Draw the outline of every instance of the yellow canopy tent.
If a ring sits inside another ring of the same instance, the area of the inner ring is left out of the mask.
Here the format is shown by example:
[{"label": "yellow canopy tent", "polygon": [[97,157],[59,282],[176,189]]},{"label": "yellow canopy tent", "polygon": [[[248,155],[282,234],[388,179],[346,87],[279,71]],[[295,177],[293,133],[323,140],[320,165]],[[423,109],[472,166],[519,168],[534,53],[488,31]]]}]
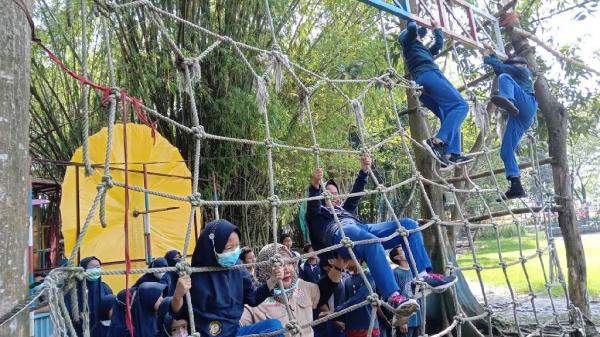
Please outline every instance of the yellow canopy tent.
[{"label": "yellow canopy tent", "polygon": [[[149,252],[153,258],[163,256],[167,250],[174,249],[181,251],[184,245],[186,229],[191,207],[189,203],[129,190],[129,243],[132,268],[145,268]],[[191,195],[191,175],[178,150],[157,132],[153,140],[151,129],[145,125],[127,124],[128,164],[128,175],[129,185],[143,187],[151,190],[186,196]],[[103,165],[107,141],[107,127],[89,137],[89,156],[94,168],[93,175],[86,177],[82,166],[68,166],[62,186],[61,215],[66,256],[70,253],[95,197],[103,174]],[[100,226],[98,209],[80,248],[79,257],[95,256],[101,260],[105,270],[124,269],[124,233],[125,189],[116,186],[108,190],[106,198],[106,214],[107,228]],[[114,181],[124,183],[124,171],[123,124],[115,124],[110,157],[110,172]],[[125,275],[102,277],[117,292],[125,287]],[[194,222],[199,226],[194,226],[188,254],[194,250],[195,238],[201,222],[199,211]],[[81,146],[73,155],[71,162],[83,163]],[[149,224],[149,241],[145,237],[144,216]],[[131,285],[141,275],[132,275],[129,280]],[[152,212],[144,214],[148,209]]]}]

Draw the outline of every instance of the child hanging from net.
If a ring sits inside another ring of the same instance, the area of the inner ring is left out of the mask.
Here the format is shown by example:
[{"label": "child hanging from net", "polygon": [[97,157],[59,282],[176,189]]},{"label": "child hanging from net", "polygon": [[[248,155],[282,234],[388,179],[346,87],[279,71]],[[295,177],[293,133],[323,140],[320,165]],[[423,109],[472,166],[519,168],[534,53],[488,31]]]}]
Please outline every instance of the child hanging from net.
[{"label": "child hanging from net", "polygon": [[469,110],[469,106],[459,92],[447,79],[434,61],[434,56],[438,54],[443,46],[444,39],[442,30],[436,20],[431,21],[435,40],[434,44],[429,48],[424,45],[422,39],[427,35],[427,29],[423,27],[417,28],[415,21],[409,20],[406,28],[399,36],[398,41],[401,45],[405,63],[414,81],[423,88],[419,99],[423,105],[432,111],[440,121],[440,128],[435,137],[423,141],[429,152],[440,161],[442,170],[447,170],[458,164],[464,164],[474,159],[462,156],[461,143],[461,126]]},{"label": "child hanging from net", "polygon": [[[332,208],[343,227],[344,234],[353,242],[377,238],[382,238],[392,235],[398,228],[395,221],[390,221],[372,224],[364,224],[359,218],[357,212],[360,196],[350,197],[343,202],[340,198],[337,184],[331,179],[325,183],[325,187],[332,196],[330,200],[311,200],[307,202],[307,212],[306,216],[310,234],[310,238],[314,248],[318,250],[340,243],[342,234],[332,212]],[[356,245],[352,248],[355,255],[366,262],[377,287],[384,298],[395,309],[398,316],[406,318],[419,309],[417,302],[401,295],[386,257],[385,249],[389,249],[400,244],[404,245],[403,237],[399,235],[390,240],[380,243]],[[456,282],[456,277],[431,273],[431,262],[425,249],[421,232],[415,232],[408,236],[409,247],[414,257],[419,276],[436,292],[442,292]],[[368,180],[368,173],[371,168],[371,159],[369,155],[361,157],[360,162],[361,166],[353,186],[351,193],[363,192]],[[314,171],[309,188],[309,197],[316,197],[323,194],[320,183],[323,176],[323,170],[319,168]],[[399,223],[408,231],[418,227],[417,221],[407,218],[402,218]],[[336,250],[336,254],[346,259],[351,259],[348,248],[343,247]]]},{"label": "child hanging from net", "polygon": [[515,156],[515,152],[522,137],[533,123],[537,109],[537,101],[534,93],[531,73],[528,68],[526,59],[519,56],[514,56],[503,62],[497,57],[491,46],[486,45],[484,51],[484,63],[491,66],[497,76],[498,84],[498,92],[491,96],[491,102],[498,107],[508,113],[508,120],[502,140],[500,155],[505,167],[506,178],[510,183],[510,187],[502,196],[504,200],[525,197],[525,192],[521,184],[519,167]]}]

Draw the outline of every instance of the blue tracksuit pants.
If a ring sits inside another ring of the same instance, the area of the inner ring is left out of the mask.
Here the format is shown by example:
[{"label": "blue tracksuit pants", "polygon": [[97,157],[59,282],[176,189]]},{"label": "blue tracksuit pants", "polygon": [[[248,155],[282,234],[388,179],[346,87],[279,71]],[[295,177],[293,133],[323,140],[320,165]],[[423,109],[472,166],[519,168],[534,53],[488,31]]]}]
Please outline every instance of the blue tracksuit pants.
[{"label": "blue tracksuit pants", "polygon": [[[399,290],[392,271],[386,257],[385,250],[401,245],[408,259],[408,251],[401,236],[397,236],[392,239],[381,243],[358,245],[354,246],[353,251],[358,258],[364,260],[367,264],[377,288],[382,295],[385,301],[395,292]],[[344,233],[353,241],[357,241],[378,238],[383,238],[392,235],[398,228],[394,221],[372,224],[343,224]],[[431,271],[431,262],[424,245],[422,232],[415,232],[408,236],[409,247],[414,257],[418,272],[427,271]],[[408,230],[417,228],[418,224],[414,219],[404,218],[399,220],[403,227]],[[350,259],[348,248],[342,247],[335,251],[344,258]],[[333,242],[335,245],[341,241],[341,235],[338,230],[334,235]]]},{"label": "blue tracksuit pants", "polygon": [[[276,331],[282,329],[283,327],[280,321],[275,319],[269,319],[250,325],[244,326],[240,326],[237,332],[236,336],[242,336],[247,335],[267,333]],[[283,333],[278,335],[275,335],[275,337],[284,337]]]},{"label": "blue tracksuit pants", "polygon": [[510,75],[503,73],[498,76],[499,95],[507,98],[515,104],[520,113],[516,116],[510,115],[508,119],[506,128],[502,140],[500,155],[504,163],[506,176],[507,178],[520,176],[520,172],[517,161],[515,156],[515,152],[522,137],[529,127],[533,124],[537,108],[537,101],[534,95],[525,92],[514,80]]},{"label": "blue tracksuit pants", "polygon": [[415,81],[425,89],[420,98],[421,103],[435,114],[440,121],[441,125],[436,137],[444,142],[448,147],[448,153],[461,154],[461,125],[467,115],[469,108],[467,103],[458,91],[445,77],[439,69],[427,71],[419,75]]}]

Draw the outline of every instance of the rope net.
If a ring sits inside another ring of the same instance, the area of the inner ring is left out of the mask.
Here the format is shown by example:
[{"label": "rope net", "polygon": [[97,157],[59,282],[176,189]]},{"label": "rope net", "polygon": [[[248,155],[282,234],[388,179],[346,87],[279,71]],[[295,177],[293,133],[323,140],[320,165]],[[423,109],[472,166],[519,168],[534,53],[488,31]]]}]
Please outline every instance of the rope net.
[{"label": "rope net", "polygon": [[[554,206],[540,183],[540,168],[535,134],[529,134],[532,175],[539,189],[539,206],[532,207],[523,200],[519,201],[534,222],[536,250],[532,256],[525,256],[522,240],[522,222],[504,200],[500,204],[512,221],[507,224],[501,222],[486,201],[485,195],[503,196],[493,170],[491,156],[499,149],[488,149],[484,143],[483,150],[471,154],[487,167],[487,172],[493,183],[492,188],[481,188],[470,176],[465,166],[460,167],[461,177],[466,183],[464,188],[456,188],[440,171],[432,159],[433,180],[426,178],[419,171],[411,148],[425,150],[420,140],[414,139],[407,131],[401,119],[395,89],[406,89],[415,96],[420,87],[396,72],[392,64],[383,14],[379,16],[388,69],[384,73],[370,78],[350,79],[336,79],[321,75],[289,59],[279,44],[268,0],[264,0],[264,7],[272,37],[271,49],[262,49],[216,33],[196,23],[190,22],[156,6],[146,0],[138,0],[122,3],[108,2],[98,3],[98,9],[107,17],[125,15],[134,9],[145,13],[177,60],[175,66],[179,73],[179,84],[189,106],[191,125],[184,125],[153,109],[117,87],[110,48],[107,57],[111,86],[99,86],[85,78],[87,70],[84,66],[82,76],[66,71],[86,88],[91,87],[101,94],[108,113],[108,135],[102,180],[69,258],[69,267],[54,269],[45,281],[55,332],[58,336],[77,336],[72,321],[83,320],[83,334],[88,337],[90,328],[86,319],[88,308],[84,297],[84,308],[77,308],[78,302],[74,297],[72,312],[68,312],[64,299],[65,294],[75,294],[78,284],[86,285],[85,278],[90,272],[74,266],[79,248],[87,233],[95,213],[99,210],[102,226],[106,225],[104,214],[106,192],[112,188],[122,188],[126,191],[140,192],[190,203],[191,209],[182,252],[185,260],[191,240],[194,215],[199,206],[264,206],[270,208],[270,223],[275,244],[277,243],[280,208],[312,200],[331,200],[332,195],[326,192],[317,197],[282,199],[276,193],[274,151],[297,151],[313,155],[315,167],[321,167],[323,155],[337,154],[352,157],[369,155],[392,142],[409,163],[411,174],[409,179],[387,186],[370,170],[369,176],[377,188],[357,193],[339,194],[341,198],[379,194],[388,213],[397,226],[396,232],[387,237],[353,242],[344,232],[344,227],[329,204],[342,237],[341,243],[287,260],[276,254],[271,260],[247,265],[237,265],[232,268],[294,262],[345,247],[357,266],[369,294],[361,303],[314,321],[300,324],[293,315],[284,296],[289,322],[282,330],[266,334],[251,335],[264,337],[286,332],[294,335],[307,327],[316,325],[367,305],[394,310],[374,292],[352,249],[356,246],[384,242],[400,236],[408,248],[408,234],[431,228],[444,247],[450,244],[441,226],[463,228],[469,243],[472,265],[463,266],[455,265],[445,249],[441,249],[447,274],[474,269],[479,282],[484,311],[469,317],[461,307],[455,287],[448,289],[456,313],[449,324],[430,336],[437,337],[453,334],[461,336],[462,327],[483,320],[487,322],[487,331],[492,335],[492,319],[496,313],[488,299],[482,272],[501,267],[510,296],[508,309],[512,309],[517,335],[524,336],[518,309],[522,303],[518,300],[507,270],[520,265],[526,280],[535,323],[534,329],[526,336],[543,335],[550,325],[558,327],[561,336],[583,328],[582,316],[570,302],[551,231]],[[194,144],[192,164],[192,195],[176,195],[116,181],[111,176],[109,156],[115,119],[121,104],[124,111],[130,104],[140,120],[149,122],[148,115],[184,132]],[[208,133],[200,123],[194,88],[201,76],[200,63],[217,48],[230,48],[253,76],[258,111],[263,117],[264,139],[260,140],[230,137]],[[266,150],[269,196],[259,200],[204,200],[198,188],[201,146],[208,140],[249,145]],[[312,110],[315,92],[324,88],[330,88],[343,99],[356,122],[360,150],[329,147],[322,147],[318,142]],[[268,110],[269,95],[280,93],[285,82],[290,82],[301,95],[301,109],[310,132],[312,146],[287,144],[272,137]],[[408,230],[402,226],[389,194],[405,186],[413,186],[411,197],[420,194],[431,216],[416,229]],[[389,100],[391,119],[395,121],[395,130],[384,138],[371,136],[365,124],[369,117],[363,103],[366,95],[373,90],[384,90]],[[476,201],[489,223],[477,223],[466,215],[460,202],[456,202],[457,220],[443,220],[446,216],[436,213],[425,186],[435,186],[458,200],[458,195],[466,195]],[[190,56],[178,47],[163,23],[167,19],[183,24],[213,40],[209,47],[197,56]],[[552,305],[552,317],[544,321],[537,315],[535,294],[528,272],[528,264],[537,260],[543,271],[545,283],[543,294],[547,295]],[[484,265],[480,262],[472,231],[481,228],[492,228],[496,238],[498,258],[497,264]],[[102,275],[125,275],[176,271],[182,274],[219,271],[224,268],[192,267],[183,261],[174,267],[101,271]],[[519,258],[511,262],[503,255],[500,237],[500,226],[516,226],[519,240]],[[87,144],[88,134],[87,126],[88,112],[85,106],[84,157],[86,172],[91,168]],[[189,292],[186,296],[191,334],[197,336]],[[559,308],[555,301],[554,288],[560,289],[566,301],[566,308]],[[422,318],[421,335],[425,334],[426,301],[422,301]],[[416,271],[415,259],[409,247],[408,259],[412,269]],[[358,95],[351,96],[346,86],[361,87]],[[102,34],[108,42],[107,22],[102,25]],[[368,335],[372,333],[375,317],[373,309]],[[263,61],[261,67],[253,66],[253,58]],[[560,318],[561,312],[570,315],[566,322]],[[426,289],[427,284],[418,279],[418,284]],[[547,274],[555,271],[557,277],[552,279]],[[87,51],[87,43],[83,43],[84,55]],[[65,70],[65,66],[56,59],[56,63]],[[91,23],[83,21],[83,29]]]}]

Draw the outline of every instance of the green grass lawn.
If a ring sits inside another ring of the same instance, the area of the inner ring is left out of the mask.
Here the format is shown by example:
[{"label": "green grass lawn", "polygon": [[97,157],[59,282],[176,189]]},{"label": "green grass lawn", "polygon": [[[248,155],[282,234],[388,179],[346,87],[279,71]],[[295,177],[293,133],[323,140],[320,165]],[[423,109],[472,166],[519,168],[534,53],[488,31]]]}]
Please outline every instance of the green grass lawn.
[{"label": "green grass lawn", "polygon": [[[595,298],[600,297],[600,233],[582,236],[586,258],[588,287],[589,294]],[[491,266],[498,265],[499,260],[496,239],[491,239],[475,241],[479,263],[483,266]],[[537,293],[544,290],[544,276],[539,258],[536,257],[527,261],[526,266],[533,289]],[[507,273],[513,289],[520,293],[528,293],[528,288],[523,269],[520,264],[507,267]],[[517,237],[512,238],[501,238],[500,242],[504,260],[509,263],[519,259],[519,246]],[[501,268],[482,270],[483,281],[488,285],[506,287],[506,279]],[[535,237],[532,233],[522,238],[523,256],[531,256],[536,250]],[[561,238],[556,238],[556,245],[559,256],[560,264],[567,279],[567,268],[564,243]],[[470,251],[457,256],[458,262],[460,266],[468,267],[474,265]],[[476,271],[472,270],[464,271],[465,277],[471,281],[477,281]],[[548,275],[549,256],[547,250],[543,256],[543,262],[546,269],[546,275]],[[542,249],[546,246],[545,236],[540,232],[540,245]],[[559,295],[563,293],[559,286],[552,289],[554,295]]]}]

